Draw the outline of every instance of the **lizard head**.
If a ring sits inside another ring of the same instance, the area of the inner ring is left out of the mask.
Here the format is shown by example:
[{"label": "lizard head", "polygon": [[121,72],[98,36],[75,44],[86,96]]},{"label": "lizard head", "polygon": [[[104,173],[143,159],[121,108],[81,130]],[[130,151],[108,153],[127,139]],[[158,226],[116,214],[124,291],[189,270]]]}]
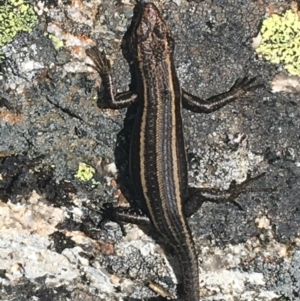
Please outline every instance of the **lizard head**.
[{"label": "lizard head", "polygon": [[137,58],[138,60],[147,55],[149,59],[153,58],[156,60],[164,59],[166,55],[172,54],[174,50],[174,40],[170,31],[163,19],[157,7],[152,3],[139,3],[137,6],[137,16],[134,30],[133,31],[133,37]]}]

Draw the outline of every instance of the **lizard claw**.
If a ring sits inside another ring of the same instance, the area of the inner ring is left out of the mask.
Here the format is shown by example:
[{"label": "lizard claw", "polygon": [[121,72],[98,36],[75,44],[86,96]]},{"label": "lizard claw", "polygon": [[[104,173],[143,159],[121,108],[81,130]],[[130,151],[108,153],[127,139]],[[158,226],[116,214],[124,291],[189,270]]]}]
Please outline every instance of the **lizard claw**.
[{"label": "lizard claw", "polygon": [[250,78],[246,76],[247,77],[237,79],[231,90],[236,90],[236,93],[239,94],[239,97],[245,97],[247,98],[254,95],[255,94],[251,92],[253,92],[260,88],[264,87],[264,84],[251,85],[256,81],[257,77]]},{"label": "lizard claw", "polygon": [[96,46],[93,47],[86,50],[86,53],[91,59],[94,63],[96,65],[92,65],[88,64],[88,66],[92,67],[94,69],[101,75],[107,75],[111,73],[111,65],[109,60],[108,60],[104,51],[100,52]]},{"label": "lizard claw", "polygon": [[241,204],[235,200],[240,194],[245,193],[254,192],[269,191],[273,191],[276,189],[272,188],[247,188],[248,186],[265,175],[265,173],[262,173],[256,176],[252,177],[250,173],[248,173],[246,179],[246,180],[239,184],[238,184],[234,181],[232,181],[227,191],[230,195],[230,198],[231,202],[235,203],[240,209],[242,208]]}]

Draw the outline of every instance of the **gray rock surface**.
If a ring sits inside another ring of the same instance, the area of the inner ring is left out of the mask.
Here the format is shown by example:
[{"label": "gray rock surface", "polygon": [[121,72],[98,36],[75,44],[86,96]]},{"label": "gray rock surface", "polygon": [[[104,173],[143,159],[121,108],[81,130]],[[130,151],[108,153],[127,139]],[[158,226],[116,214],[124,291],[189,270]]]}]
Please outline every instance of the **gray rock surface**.
[{"label": "gray rock surface", "polygon": [[[180,273],[176,255],[149,229],[141,229],[134,225],[125,225],[125,232],[115,222],[109,222],[99,229],[98,224],[102,218],[101,209],[104,203],[115,202],[120,193],[116,184],[117,172],[126,174],[129,131],[133,116],[130,110],[115,111],[98,107],[97,95],[101,82],[89,64],[84,50],[94,44],[105,50],[112,62],[116,85],[119,91],[127,90],[130,80],[129,68],[120,50],[121,41],[131,20],[135,1],[90,1],[34,2],[35,8],[39,15],[39,24],[31,34],[22,33],[3,49],[6,59],[1,65],[0,88],[0,300],[161,300],[147,286],[154,280],[175,294]],[[249,101],[238,101],[212,114],[206,115],[184,111],[184,127],[189,164],[189,181],[191,185],[226,189],[232,180],[243,181],[249,171],[253,174],[266,173],[265,177],[254,184],[253,188],[277,187],[276,191],[260,192],[241,195],[238,200],[243,205],[243,212],[232,204],[206,203],[190,220],[200,264],[201,300],[300,300],[300,253],[299,249],[300,195],[300,148],[299,144],[300,122],[299,93],[271,93],[270,83],[279,72],[279,67],[258,59],[252,46],[252,38],[256,36],[265,13],[271,8],[281,11],[289,7],[286,1],[252,1],[226,0],[182,1],[156,1],[174,35],[176,42],[175,65],[184,90],[205,98],[228,90],[237,79],[246,76],[258,76],[258,81],[266,85]],[[78,167],[83,162],[93,167],[91,181],[82,181]],[[63,42],[63,48],[55,49],[51,34]]]}]

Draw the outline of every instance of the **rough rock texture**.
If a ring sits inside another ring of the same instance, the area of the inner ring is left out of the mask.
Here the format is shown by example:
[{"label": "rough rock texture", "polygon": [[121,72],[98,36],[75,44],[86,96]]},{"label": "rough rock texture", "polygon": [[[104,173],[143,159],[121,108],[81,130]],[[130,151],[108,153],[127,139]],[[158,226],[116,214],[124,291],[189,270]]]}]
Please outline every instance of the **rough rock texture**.
[{"label": "rough rock texture", "polygon": [[[120,193],[116,183],[117,171],[127,177],[128,144],[134,109],[116,111],[100,108],[97,99],[100,80],[88,63],[84,50],[94,44],[105,50],[113,64],[116,85],[119,91],[126,90],[130,82],[129,69],[120,49],[121,41],[131,20],[135,1],[73,1],[32,2],[39,17],[39,23],[31,34],[20,34],[2,49],[6,59],[1,63],[0,78],[0,300],[162,300],[147,287],[150,281],[156,282],[175,294],[177,282],[181,283],[178,262],[172,250],[149,229],[141,229],[134,225],[125,225],[123,229],[112,221],[100,227],[101,209],[104,203],[115,202]],[[201,300],[300,300],[300,252],[299,248],[300,196],[300,117],[299,96],[295,93],[271,92],[270,84],[281,69],[277,66],[258,60],[252,47],[252,38],[256,36],[265,12],[284,11],[290,4],[286,1],[254,1],[222,0],[182,1],[155,1],[173,32],[176,42],[176,67],[183,89],[205,98],[228,90],[236,79],[246,76],[257,76],[257,81],[266,84],[252,100],[236,102],[214,113],[207,115],[184,111],[185,136],[189,163],[190,185],[225,189],[233,179],[241,183],[249,170],[253,174],[266,173],[265,177],[253,184],[254,189],[277,187],[276,191],[258,192],[241,195],[238,200],[243,205],[243,212],[232,204],[219,204],[207,203],[189,220],[199,257]],[[78,168],[82,162],[93,167],[92,180],[86,181],[79,175]]]}]

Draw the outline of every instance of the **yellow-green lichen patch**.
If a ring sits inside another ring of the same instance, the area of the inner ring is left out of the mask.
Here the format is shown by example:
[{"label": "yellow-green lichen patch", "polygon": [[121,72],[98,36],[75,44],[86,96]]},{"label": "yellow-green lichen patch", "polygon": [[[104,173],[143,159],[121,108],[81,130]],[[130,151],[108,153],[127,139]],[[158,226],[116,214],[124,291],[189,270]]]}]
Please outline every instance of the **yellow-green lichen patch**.
[{"label": "yellow-green lichen patch", "polygon": [[38,22],[38,18],[32,6],[27,3],[23,0],[8,0],[0,5],[0,47],[1,47],[10,42],[11,42],[18,32],[24,31],[25,32],[31,32],[33,28]]},{"label": "yellow-green lichen patch", "polygon": [[284,15],[280,16],[276,14],[271,15],[271,16],[263,21],[261,32],[262,40],[260,45],[256,50],[257,53],[261,55],[267,60],[273,63],[282,64],[289,73],[293,75],[300,75],[300,20],[296,10],[287,10]]},{"label": "yellow-green lichen patch", "polygon": [[95,169],[91,166],[86,164],[87,163],[79,163],[79,167],[78,168],[77,173],[74,177],[83,182],[85,182],[90,181],[93,177],[95,173]]},{"label": "yellow-green lichen patch", "polygon": [[64,45],[63,41],[56,36],[51,34],[48,34],[49,39],[51,40],[53,44],[55,49],[58,50],[64,46]]}]

